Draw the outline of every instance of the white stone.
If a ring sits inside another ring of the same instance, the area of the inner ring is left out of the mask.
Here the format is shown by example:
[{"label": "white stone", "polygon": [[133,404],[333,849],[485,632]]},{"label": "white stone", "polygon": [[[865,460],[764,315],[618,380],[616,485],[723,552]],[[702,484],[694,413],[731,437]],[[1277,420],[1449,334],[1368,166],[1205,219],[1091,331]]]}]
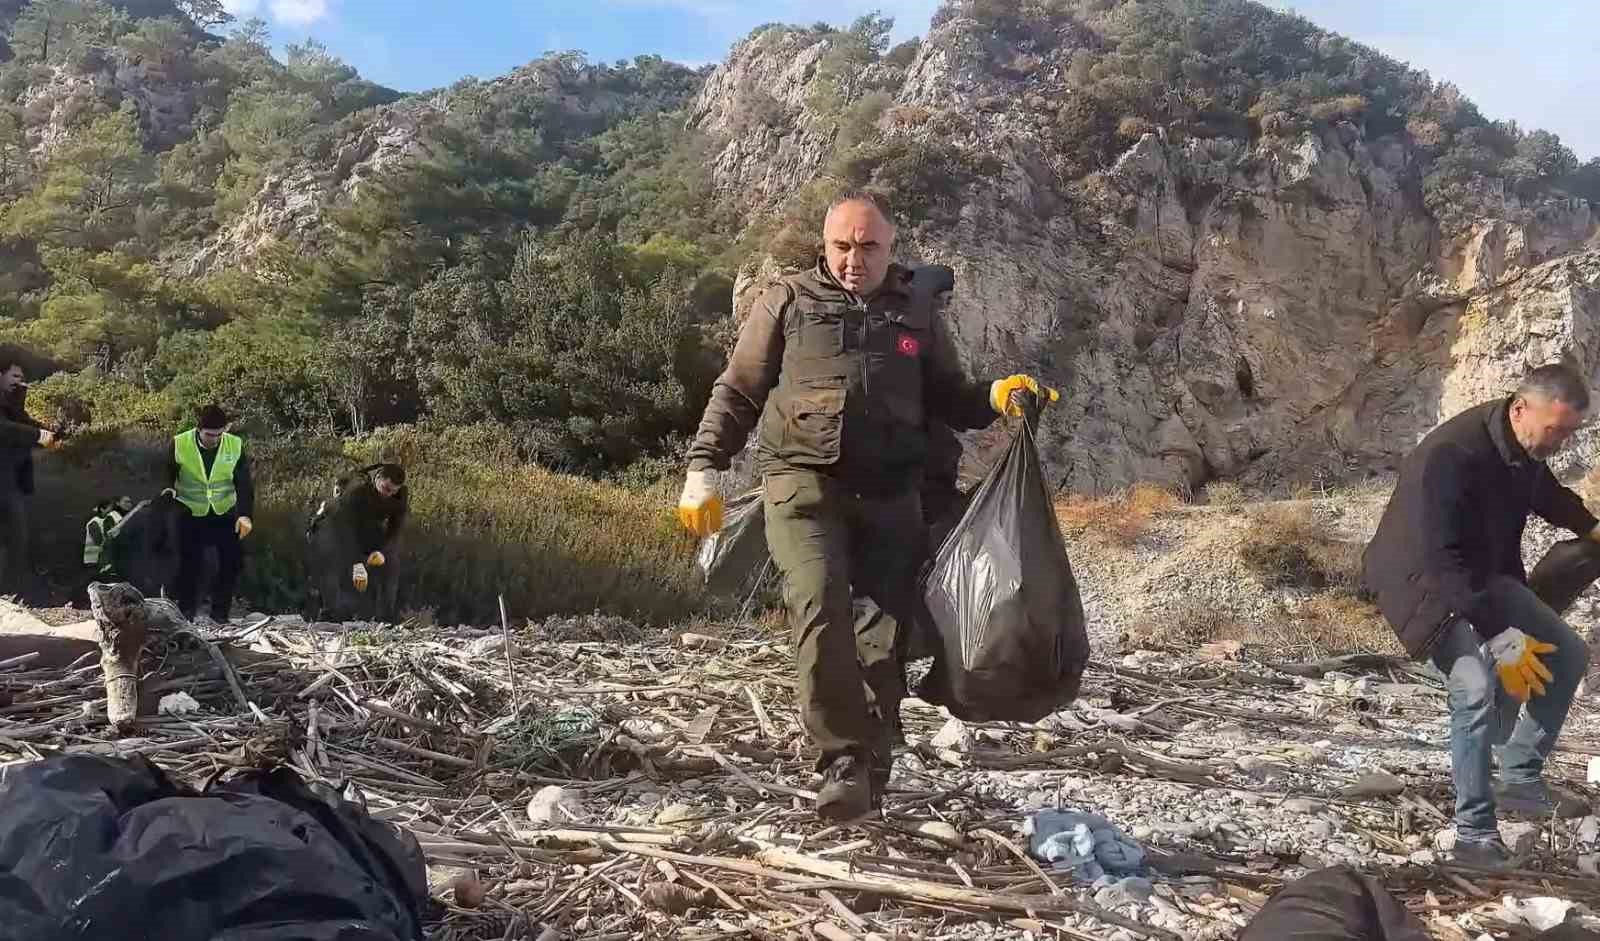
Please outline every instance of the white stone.
[{"label": "white stone", "polygon": [[960,719],[951,717],[934,737],[930,741],[931,746],[937,749],[945,749],[959,751],[967,751],[971,748],[973,739],[970,731]]}]

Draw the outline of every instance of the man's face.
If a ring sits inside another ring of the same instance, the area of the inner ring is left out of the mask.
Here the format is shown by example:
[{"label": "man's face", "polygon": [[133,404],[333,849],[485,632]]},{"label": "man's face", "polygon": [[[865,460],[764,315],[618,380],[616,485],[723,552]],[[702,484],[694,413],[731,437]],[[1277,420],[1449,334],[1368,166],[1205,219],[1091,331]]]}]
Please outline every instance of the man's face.
[{"label": "man's face", "polygon": [[1534,395],[1515,399],[1510,409],[1510,420],[1517,439],[1529,456],[1536,460],[1544,461],[1555,455],[1581,425],[1585,417],[1585,413],[1558,399],[1548,399],[1541,396]]},{"label": "man's face", "polygon": [[399,492],[401,486],[387,477],[380,476],[375,479],[374,485],[376,490],[385,497],[392,498]]},{"label": "man's face", "polygon": [[834,208],[827,216],[824,227],[824,246],[825,260],[830,272],[839,283],[854,294],[864,296],[875,292],[883,283],[889,266],[896,232],[895,228],[871,203],[851,201]]},{"label": "man's face", "polygon": [[0,374],[0,392],[8,394],[20,387],[26,387],[25,376],[22,366],[12,365]]},{"label": "man's face", "polygon": [[213,449],[217,447],[224,433],[224,429],[220,428],[210,429],[203,428],[199,429],[198,436],[200,444],[207,449]]}]

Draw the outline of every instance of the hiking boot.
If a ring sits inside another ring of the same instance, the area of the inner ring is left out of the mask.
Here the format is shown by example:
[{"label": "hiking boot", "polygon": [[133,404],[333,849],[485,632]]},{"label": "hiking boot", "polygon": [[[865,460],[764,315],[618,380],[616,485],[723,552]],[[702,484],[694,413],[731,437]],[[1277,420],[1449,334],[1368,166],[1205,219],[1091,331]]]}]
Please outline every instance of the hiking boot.
[{"label": "hiking boot", "polygon": [[852,820],[870,813],[873,806],[872,763],[858,754],[846,753],[834,757],[822,771],[823,783],[818,792],[816,812],[822,819],[838,822]]},{"label": "hiking boot", "polygon": [[886,750],[882,755],[873,755],[870,760],[871,806],[875,810],[881,807],[889,785],[893,763],[893,751]]},{"label": "hiking boot", "polygon": [[1589,815],[1590,809],[1588,803],[1574,796],[1551,788],[1543,781],[1503,784],[1495,788],[1496,807],[1505,813],[1546,819],[1553,814],[1560,819],[1571,819]]},{"label": "hiking boot", "polygon": [[1495,835],[1481,840],[1457,838],[1452,854],[1452,861],[1469,866],[1493,869],[1501,869],[1512,868],[1516,860],[1499,836]]}]

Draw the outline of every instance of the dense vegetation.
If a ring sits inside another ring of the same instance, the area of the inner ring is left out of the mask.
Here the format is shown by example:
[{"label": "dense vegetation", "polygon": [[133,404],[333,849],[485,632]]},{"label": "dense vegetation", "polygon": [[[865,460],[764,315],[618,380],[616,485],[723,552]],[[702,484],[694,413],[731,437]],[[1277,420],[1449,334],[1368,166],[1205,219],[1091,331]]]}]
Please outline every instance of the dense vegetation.
[{"label": "dense vegetation", "polygon": [[[314,41],[290,46],[284,63],[273,60],[261,22],[244,23],[223,40],[202,31],[226,15],[199,2],[36,0],[22,8],[9,30],[12,58],[0,67],[0,268],[0,339],[39,354],[60,371],[36,390],[36,407],[67,396],[83,398],[101,423],[172,425],[205,401],[218,401],[258,437],[294,432],[349,434],[401,422],[489,423],[513,429],[521,457],[551,467],[602,475],[663,458],[692,426],[711,379],[731,282],[709,270],[733,227],[711,202],[701,140],[684,129],[680,111],[701,75],[651,56],[615,65],[587,64],[577,53],[547,57],[499,81],[470,81],[396,103],[385,124],[408,136],[411,158],[388,162],[342,204],[332,197],[350,163],[370,155],[374,107],[400,97],[368,82]],[[261,221],[262,203],[299,197],[334,203],[312,254],[290,240],[275,244]],[[258,242],[255,263],[247,273],[226,253],[242,242]]]},{"label": "dense vegetation", "polygon": [[1522,197],[1555,188],[1600,201],[1600,158],[1584,164],[1552,132],[1523,130],[1513,122],[1490,121],[1451,84],[1438,82],[1375,50],[1319,28],[1306,19],[1243,0],[947,0],[934,17],[935,26],[961,15],[975,20],[994,39],[996,59],[1012,72],[1029,74],[1047,59],[1062,64],[1072,92],[1054,120],[1055,145],[1071,157],[1075,173],[1085,174],[1107,166],[1121,150],[1147,132],[1161,127],[1172,141],[1192,137],[1287,138],[1314,127],[1349,122],[1371,139],[1404,133],[1424,164],[1423,192],[1427,207],[1448,230],[1484,210],[1481,184],[1495,181]]},{"label": "dense vegetation", "polygon": [[[334,478],[380,458],[402,461],[410,470],[412,517],[403,551],[399,602],[403,612],[445,623],[497,623],[501,594],[513,618],[600,611],[662,624],[706,612],[708,599],[695,589],[689,558],[694,544],[675,524],[665,492],[632,490],[539,469],[522,462],[509,432],[477,426],[428,434],[406,426],[385,429],[356,441],[311,435],[252,442],[258,480],[258,503],[241,590],[245,603],[260,611],[295,612],[306,601],[303,538],[306,513],[328,496]],[[37,562],[48,571],[57,595],[82,598],[89,576],[79,565],[85,498],[93,494],[150,495],[171,447],[165,432],[139,428],[94,431],[39,459],[39,490],[32,503],[30,533]]]}]

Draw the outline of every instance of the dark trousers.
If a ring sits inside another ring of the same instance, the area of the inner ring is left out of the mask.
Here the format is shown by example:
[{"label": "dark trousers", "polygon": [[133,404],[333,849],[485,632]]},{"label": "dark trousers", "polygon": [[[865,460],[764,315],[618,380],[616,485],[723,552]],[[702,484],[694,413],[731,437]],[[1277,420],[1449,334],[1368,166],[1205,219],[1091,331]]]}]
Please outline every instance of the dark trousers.
[{"label": "dark trousers", "polygon": [[392,622],[397,614],[398,570],[401,563],[398,551],[386,552],[384,566],[367,566],[370,584],[364,593],[356,591],[351,580],[352,565],[364,562],[370,553],[353,548],[353,544],[319,528],[312,536],[307,556],[310,582],[315,600],[306,610],[309,617],[319,620],[340,620],[347,617]]},{"label": "dark trousers", "polygon": [[[832,477],[802,470],[768,473],[765,482],[766,534],[773,559],[782,576],[784,597],[796,652],[799,705],[803,726],[826,760],[845,752],[867,753],[888,762],[891,730],[905,693],[900,656],[906,633],[899,626],[915,624],[917,568],[926,550],[919,495],[915,490],[887,498],[864,497]],[[872,599],[882,615],[856,621],[851,594]]]},{"label": "dark trousers", "polygon": [[206,566],[206,549],[216,548],[218,563],[216,580],[210,593],[212,619],[221,622],[229,618],[235,588],[243,565],[242,545],[235,530],[236,513],[198,517],[190,515],[183,519],[180,529],[180,567],[175,601],[186,617],[193,618],[200,592],[200,582]]},{"label": "dark trousers", "polygon": [[33,575],[28,554],[28,525],[26,515],[26,497],[18,491],[0,494],[0,595],[26,595],[33,587]]}]

